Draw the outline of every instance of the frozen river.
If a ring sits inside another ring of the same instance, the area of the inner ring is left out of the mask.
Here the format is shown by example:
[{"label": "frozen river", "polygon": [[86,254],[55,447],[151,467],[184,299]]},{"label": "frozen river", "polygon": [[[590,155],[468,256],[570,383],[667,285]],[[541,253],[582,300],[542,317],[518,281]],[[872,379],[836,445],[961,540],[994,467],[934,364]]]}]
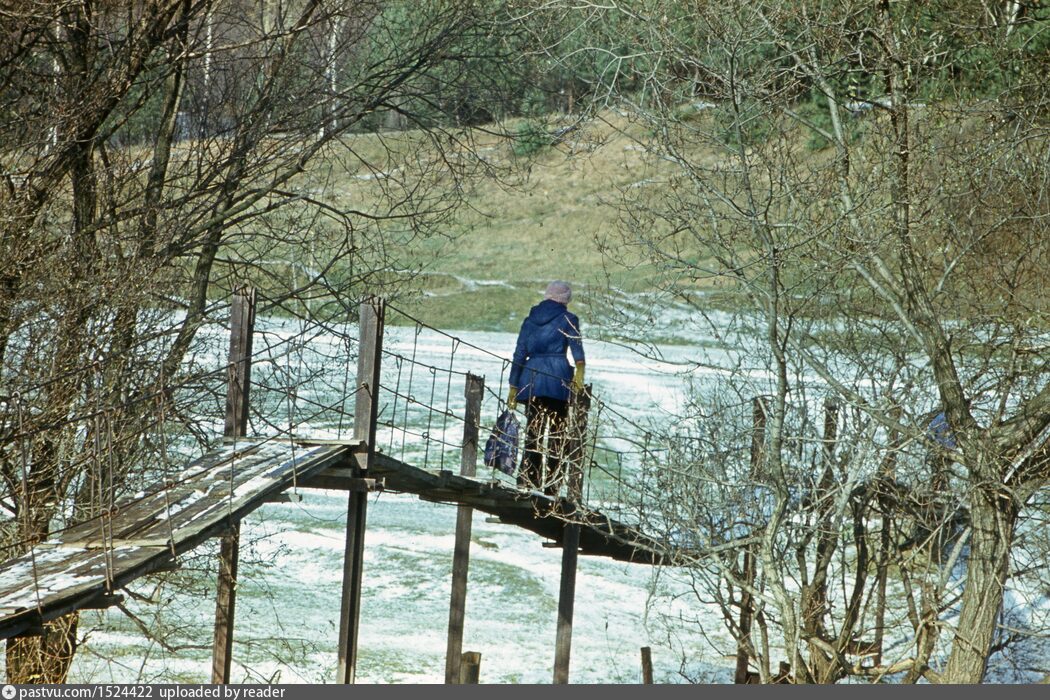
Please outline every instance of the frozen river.
[{"label": "frozen river", "polygon": [[[244,520],[232,677],[235,682],[334,682],[347,498],[343,493],[302,490],[301,501],[264,506]],[[716,606],[696,599],[686,572],[580,557],[569,681],[579,683],[639,682],[641,646],[651,646],[656,682],[732,682],[735,647]],[[456,508],[394,493],[377,493],[369,499],[357,679],[363,683],[439,683],[443,681]],[[516,339],[511,334],[466,332],[453,336],[410,327],[387,328],[380,404],[381,426],[379,448],[412,463],[458,470],[462,423],[423,409],[427,405],[462,416],[465,372],[486,377],[482,422],[491,426],[506,390],[506,364]],[[544,547],[541,538],[474,513],[464,649],[482,653],[481,680],[488,683],[550,683],[552,676],[561,549]],[[70,676],[73,681],[205,682],[209,681],[216,566],[213,543],[182,559],[182,570],[169,579],[143,580],[135,591],[147,599],[127,602],[136,620],[114,610],[84,613],[79,631],[84,639]],[[631,459],[649,420],[664,424],[684,399],[685,386],[703,389],[732,373],[740,401],[768,390],[768,373],[740,354],[712,343],[655,347],[657,359],[643,357],[624,345],[588,342],[588,381],[607,409],[599,418],[598,443],[611,469],[610,450],[625,452],[619,474],[628,484],[637,466]],[[353,365],[344,359],[350,346],[336,331],[308,333],[306,342],[291,342],[304,331],[293,322],[268,323],[256,338],[265,358],[254,369],[252,433],[348,437],[351,427],[348,417],[332,411],[353,381]],[[1046,594],[1013,579],[1006,598],[1012,615],[1023,621],[1045,617]],[[607,477],[591,473],[589,503],[631,496]],[[997,653],[990,662],[989,681],[1032,679],[1012,666],[1018,659]],[[222,430],[220,406],[201,415],[203,426],[217,436]],[[1037,640],[1018,649],[1042,665],[1045,647]],[[225,337],[217,333],[212,363],[221,367]],[[267,389],[298,386],[293,398]],[[479,476],[506,479],[479,465]],[[145,627],[164,643],[149,639]]]},{"label": "frozen river", "polygon": [[[244,520],[233,670],[234,681],[330,682],[334,681],[347,496],[343,493],[302,490],[302,502],[266,505]],[[380,492],[369,501],[357,678],[364,683],[443,682],[456,507],[429,503],[407,495]],[[639,682],[641,646],[651,646],[657,682],[684,681],[681,670],[706,680],[731,681],[733,647],[714,608],[699,604],[678,577],[643,566],[581,556],[578,571],[570,675],[571,682]],[[550,683],[552,675],[561,549],[543,547],[539,537],[474,513],[464,649],[482,652],[481,681]],[[386,332],[381,415],[389,422],[410,425],[411,431],[381,429],[379,446],[409,460],[458,469],[459,452],[439,443],[459,444],[463,424],[450,420],[441,425],[416,405],[432,403],[462,415],[463,373],[469,371],[487,379],[482,421],[492,423],[506,388],[504,372],[516,338],[511,334],[472,332],[449,336],[410,327],[389,327]],[[184,560],[184,570],[168,585],[145,582],[136,590],[159,603],[132,602],[129,606],[143,625],[164,636],[168,648],[147,640],[134,622],[116,610],[85,614],[81,626],[88,639],[78,654],[71,678],[81,681],[208,681],[210,673],[210,634],[214,611],[214,557],[202,555]],[[681,363],[699,359],[701,350],[680,345],[661,348],[662,361],[642,358],[624,346],[588,342],[588,381],[610,408],[633,421],[660,420],[680,402]],[[333,393],[348,378],[346,365],[325,360],[343,341],[320,333],[296,353],[288,353],[256,368],[253,375],[274,384],[311,377],[291,407],[256,391],[252,405],[267,405],[273,424],[301,435],[345,437],[350,427],[326,414],[310,415],[309,405],[331,404]],[[255,348],[280,345],[301,330],[291,322],[265,324]],[[619,433],[600,437],[600,443],[617,449]],[[266,434],[266,427],[253,420],[252,432]],[[655,594],[662,602],[651,610],[646,605]],[[620,426],[627,437],[638,428]],[[696,622],[664,623],[679,618]],[[491,472],[479,464],[480,476]]]}]

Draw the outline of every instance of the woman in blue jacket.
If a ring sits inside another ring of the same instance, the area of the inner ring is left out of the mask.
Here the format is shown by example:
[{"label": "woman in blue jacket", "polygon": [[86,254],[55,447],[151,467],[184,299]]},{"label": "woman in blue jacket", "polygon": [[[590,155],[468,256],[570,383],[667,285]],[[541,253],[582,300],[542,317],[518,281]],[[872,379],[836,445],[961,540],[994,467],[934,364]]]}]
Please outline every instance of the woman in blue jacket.
[{"label": "woman in blue jacket", "polygon": [[[563,281],[553,281],[547,286],[544,301],[533,307],[521,327],[517,340],[509,381],[508,408],[515,410],[518,400],[525,401],[526,423],[525,447],[518,479],[519,486],[531,489],[543,489],[549,496],[557,495],[561,480],[560,467],[570,392],[583,389],[585,359],[578,317],[566,309],[572,295],[570,285]],[[567,349],[571,351],[575,366],[575,372],[567,357]]]}]

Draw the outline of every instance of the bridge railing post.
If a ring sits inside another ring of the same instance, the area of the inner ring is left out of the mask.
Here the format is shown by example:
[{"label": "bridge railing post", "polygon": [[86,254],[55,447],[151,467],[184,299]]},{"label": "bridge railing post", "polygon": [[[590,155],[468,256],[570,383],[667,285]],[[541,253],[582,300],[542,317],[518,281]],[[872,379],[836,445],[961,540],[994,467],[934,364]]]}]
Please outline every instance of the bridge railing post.
[{"label": "bridge railing post", "polygon": [[582,498],[583,492],[584,466],[586,455],[587,432],[588,416],[591,405],[591,385],[586,385],[583,391],[574,392],[570,395],[565,460],[567,464],[567,495],[570,501],[577,502]]},{"label": "bridge railing post", "polygon": [[[250,386],[252,347],[255,314],[255,290],[244,285],[235,291],[231,311],[224,438],[235,440],[246,435],[247,430]],[[221,539],[213,646],[212,683],[229,684],[232,664],[232,650],[238,569],[240,520],[229,523],[229,530]]]},{"label": "bridge railing post", "polygon": [[[446,658],[445,683],[451,684],[460,682],[460,672],[469,563],[469,553],[473,511],[472,507],[460,505],[457,509],[456,535],[453,559],[451,596]],[[464,476],[475,477],[478,449],[481,406],[484,392],[484,378],[469,374],[466,379],[465,394],[466,402],[460,473]]]},{"label": "bridge railing post", "polygon": [[[360,341],[355,396],[354,440],[366,448],[355,452],[351,475],[357,480],[365,478],[374,462],[385,307],[385,301],[376,297],[369,297],[360,305],[359,324]],[[360,613],[361,591],[368,492],[363,489],[349,491],[347,528],[341,603],[337,682],[350,684],[355,681]]]}]

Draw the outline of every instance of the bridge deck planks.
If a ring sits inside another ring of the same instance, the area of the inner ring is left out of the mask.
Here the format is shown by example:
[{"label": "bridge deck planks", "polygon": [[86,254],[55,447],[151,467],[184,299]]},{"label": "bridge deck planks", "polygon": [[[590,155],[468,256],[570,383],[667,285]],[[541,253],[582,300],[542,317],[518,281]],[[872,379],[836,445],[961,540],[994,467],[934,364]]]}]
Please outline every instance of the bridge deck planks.
[{"label": "bridge deck planks", "polygon": [[[189,550],[221,531],[274,496],[314,473],[345,461],[351,452],[346,445],[304,447],[275,441],[226,445],[189,464],[178,476],[179,482],[168,489],[168,499],[165,503],[163,482],[120,504],[111,518],[100,517],[63,531],[0,567],[0,639],[32,631],[43,622],[78,609],[89,607],[99,596],[170,564],[172,556]],[[229,498],[231,476],[233,481],[233,499]],[[105,538],[101,527],[105,518]]]},{"label": "bridge deck planks", "polygon": [[[188,551],[294,485],[304,488],[353,488],[350,465],[353,454],[361,449],[356,443],[332,441],[296,444],[285,441],[241,441],[218,448],[194,461],[173,476],[165,498],[163,481],[120,503],[113,513],[59,532],[29,552],[0,565],[0,639],[33,632],[43,622],[75,610],[91,607],[100,597],[144,575],[170,566],[173,556]],[[388,490],[415,494],[426,500],[466,505],[560,543],[564,532],[564,521],[556,513],[570,511],[568,502],[525,493],[509,486],[442,471],[433,473],[379,453],[368,478],[383,478]],[[642,563],[663,562],[659,542],[601,514],[578,506],[575,518],[581,522],[580,553]]]}]

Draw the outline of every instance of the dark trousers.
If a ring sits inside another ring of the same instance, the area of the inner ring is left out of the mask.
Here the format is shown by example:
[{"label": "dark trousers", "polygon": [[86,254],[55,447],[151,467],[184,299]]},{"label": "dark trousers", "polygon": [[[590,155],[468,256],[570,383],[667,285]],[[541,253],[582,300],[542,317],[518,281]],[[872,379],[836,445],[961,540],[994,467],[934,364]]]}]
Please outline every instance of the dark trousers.
[{"label": "dark trousers", "polygon": [[566,442],[568,407],[567,402],[545,397],[531,397],[526,404],[526,431],[523,458],[518,477],[518,485],[523,488],[541,490],[551,496],[557,496],[564,474],[562,474],[562,460]]}]

